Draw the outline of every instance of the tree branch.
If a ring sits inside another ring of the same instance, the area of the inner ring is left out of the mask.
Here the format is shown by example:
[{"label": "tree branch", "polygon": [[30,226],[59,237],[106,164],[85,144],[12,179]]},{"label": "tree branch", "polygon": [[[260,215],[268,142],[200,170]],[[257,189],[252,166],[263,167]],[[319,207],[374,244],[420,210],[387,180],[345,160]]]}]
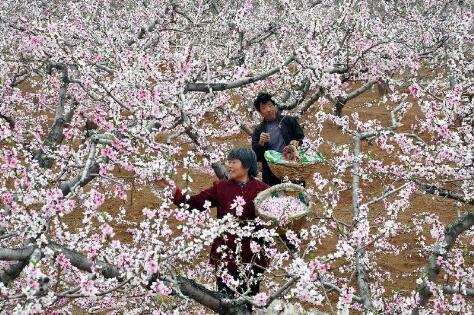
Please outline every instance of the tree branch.
[{"label": "tree branch", "polygon": [[297,96],[290,104],[284,105],[279,105],[278,108],[280,110],[291,110],[293,109],[300,104],[304,100],[308,93],[309,92],[310,82],[308,78],[305,78],[302,83],[302,88],[301,95]]},{"label": "tree branch", "polygon": [[[354,224],[358,224],[359,222],[360,209],[359,200],[359,191],[360,187],[359,184],[360,160],[359,162],[360,154],[361,138],[359,134],[353,137],[354,149],[353,156],[354,154],[354,160],[352,170],[352,212]],[[357,277],[357,281],[360,292],[362,303],[367,310],[373,310],[373,305],[371,299],[371,294],[365,268],[363,264],[363,260],[366,256],[365,249],[362,249],[356,252],[355,263]]]},{"label": "tree branch", "polygon": [[214,311],[220,314],[227,314],[244,315],[251,314],[244,303],[232,303],[230,299],[227,303],[224,303],[225,297],[219,293],[208,289],[192,280],[182,277],[178,277],[178,282],[181,293]]},{"label": "tree branch", "polygon": [[12,281],[18,277],[24,268],[28,265],[29,261],[28,259],[25,259],[9,266],[1,271],[0,272],[0,281],[6,286],[8,286]]},{"label": "tree branch", "polygon": [[264,79],[278,72],[283,68],[295,60],[294,56],[291,56],[282,64],[264,72],[258,74],[254,76],[250,77],[243,78],[235,81],[230,82],[214,83],[210,82],[204,83],[187,83],[185,88],[185,92],[200,92],[209,93],[212,91],[222,91],[236,88],[244,86]]},{"label": "tree branch", "polygon": [[381,194],[380,196],[373,199],[365,204],[365,206],[369,206],[380,201],[393,194],[401,190],[410,184],[408,183],[406,183],[392,190],[388,191],[387,191]]},{"label": "tree branch", "polygon": [[[228,175],[226,170],[222,163],[218,162],[215,162],[211,164],[211,165],[216,175],[219,179],[227,179]],[[201,146],[197,135],[188,125],[185,130],[186,133],[197,146]],[[210,154],[213,150],[208,146],[204,146],[203,149],[205,152],[207,158],[210,159]]]},{"label": "tree branch", "polygon": [[[71,120],[75,106],[77,106],[77,102],[74,102],[70,112],[66,115],[64,115],[64,106],[65,104],[67,91],[70,81],[68,73],[68,66],[64,64],[49,64],[48,69],[48,73],[51,74],[53,69],[57,69],[62,71],[62,82],[59,93],[57,104],[56,106],[54,120],[50,130],[46,138],[43,143],[44,146],[53,147],[61,143],[64,138],[64,134],[63,133],[66,122]],[[41,147],[35,154],[34,157],[38,162],[41,167],[50,168],[53,162],[52,158],[47,157],[45,153]]]},{"label": "tree branch", "polygon": [[7,121],[11,129],[14,129],[15,125],[14,119],[10,117],[6,116],[2,114],[0,114],[0,118],[1,118]]},{"label": "tree branch", "polygon": [[465,288],[464,290],[458,287],[450,286],[445,285],[444,287],[443,285],[443,291],[444,293],[453,294],[461,294],[469,296],[474,296],[474,289],[472,288]]},{"label": "tree branch", "polygon": [[474,205],[474,200],[466,199],[463,195],[456,192],[433,185],[427,184],[417,180],[415,180],[416,185],[417,184],[427,193],[439,196],[444,197],[455,200],[460,201],[467,204]]},{"label": "tree branch", "polygon": [[0,260],[9,261],[18,261],[28,259],[31,255],[33,253],[34,247],[32,246],[33,247],[29,247],[18,249],[0,248]]},{"label": "tree branch", "polygon": [[369,81],[362,86],[350,92],[349,94],[342,98],[342,101],[344,104],[354,98],[362,94],[370,89],[374,84],[378,82],[378,79],[374,79]]},{"label": "tree branch", "polygon": [[465,231],[471,228],[474,224],[474,209],[471,210],[446,227],[443,236],[435,245],[432,253],[428,260],[428,261],[424,268],[424,275],[422,284],[417,286],[416,291],[419,292],[419,302],[412,312],[413,315],[418,315],[420,308],[426,305],[432,294],[429,288],[429,282],[434,282],[441,270],[441,266],[437,262],[439,257],[445,258],[450,250],[453,246],[458,236]]},{"label": "tree branch", "polygon": [[319,87],[316,93],[314,93],[312,97],[304,103],[301,109],[298,113],[298,116],[302,116],[310,107],[312,105],[319,100],[319,98],[323,95],[324,91],[323,88]]}]

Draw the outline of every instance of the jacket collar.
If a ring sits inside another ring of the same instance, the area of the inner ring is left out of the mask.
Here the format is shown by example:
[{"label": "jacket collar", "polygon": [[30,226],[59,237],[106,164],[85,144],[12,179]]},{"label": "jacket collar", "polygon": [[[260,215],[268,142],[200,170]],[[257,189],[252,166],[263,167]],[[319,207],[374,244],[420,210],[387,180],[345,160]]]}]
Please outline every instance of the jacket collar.
[{"label": "jacket collar", "polygon": [[253,177],[249,176],[248,181],[244,183],[239,182],[234,179],[230,179],[231,182],[235,184],[243,187],[247,185],[253,181],[254,180],[256,180]]}]

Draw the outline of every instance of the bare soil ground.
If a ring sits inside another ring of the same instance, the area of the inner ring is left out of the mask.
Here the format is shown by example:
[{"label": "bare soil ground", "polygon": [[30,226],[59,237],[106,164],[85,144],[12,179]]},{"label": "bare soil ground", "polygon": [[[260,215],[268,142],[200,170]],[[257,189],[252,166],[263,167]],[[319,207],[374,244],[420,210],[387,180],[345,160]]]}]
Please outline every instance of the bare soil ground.
[{"label": "bare soil ground", "polygon": [[[388,272],[399,274],[411,272],[411,275],[399,277],[392,283],[386,283],[387,294],[394,290],[413,290],[416,286],[415,281],[420,273],[417,269],[422,267],[426,261],[426,257],[420,257],[417,253],[420,248],[412,233],[403,233],[393,238],[392,242],[397,246],[407,246],[400,255],[380,257],[377,261],[378,265]],[[453,221],[457,216],[455,203],[450,200],[418,193],[412,196],[410,207],[400,214],[399,220],[404,223],[409,223],[414,216],[423,212],[428,212],[439,217],[440,221],[445,224]],[[159,201],[147,186],[142,187],[135,187],[129,191],[127,201],[116,199],[109,199],[98,211],[105,211],[113,215],[118,213],[119,206],[124,205],[127,210],[127,219],[137,222],[141,221],[143,217],[142,211],[143,207],[155,207],[159,205]],[[357,112],[363,120],[379,119],[387,126],[390,122],[390,113],[384,106],[367,106],[380,97],[375,90],[362,95],[346,105],[343,111],[343,115],[350,115]],[[335,212],[337,219],[347,223],[352,223],[351,200],[351,190],[342,193],[340,202]],[[327,141],[339,144],[351,144],[351,136],[342,134],[339,128],[328,123],[324,127],[322,135]],[[211,185],[216,178],[192,169],[191,174],[194,180],[191,186],[193,191],[197,192]],[[217,143],[231,143],[236,146],[250,146],[250,140],[247,134],[243,132],[232,137],[216,139]],[[78,209],[64,217],[64,221],[73,229],[80,226],[83,216],[82,209]],[[376,196],[381,193],[382,187],[380,182],[362,182],[363,193],[367,196]],[[395,156],[391,156],[364,142],[362,149],[365,153],[369,150],[378,158],[382,157],[388,163],[397,160]],[[401,123],[405,124],[401,129],[407,129],[412,124],[416,122],[416,118],[422,116],[415,105],[407,114]],[[127,226],[119,225],[114,227],[116,238],[124,242],[131,242],[131,236],[127,230]],[[336,241],[336,237],[327,239],[320,249],[322,254],[334,251]],[[369,215],[371,221],[385,214],[383,208],[379,205],[371,208]],[[304,124],[312,120],[319,105],[314,105],[299,121]],[[320,149],[325,155],[330,156],[329,146],[325,143]],[[116,168],[114,172],[118,175],[131,175],[130,173]],[[178,173],[176,180],[179,187],[185,184]],[[321,208],[315,207],[313,215],[317,216],[322,214]],[[432,242],[428,231],[426,231],[427,243]],[[75,314],[87,314],[82,310],[76,309]],[[336,296],[331,296],[332,304],[337,301]],[[323,110],[330,111],[330,106],[326,105]],[[460,207],[459,212],[468,209]],[[323,176],[329,172],[322,170]],[[207,256],[207,252],[203,254],[203,260]],[[329,311],[328,306],[321,310]],[[338,268],[337,262],[332,268]],[[187,147],[192,147],[188,144],[183,144]],[[474,248],[468,248],[473,253]],[[310,138],[315,135],[307,134]],[[181,168],[178,172],[184,172]]]}]

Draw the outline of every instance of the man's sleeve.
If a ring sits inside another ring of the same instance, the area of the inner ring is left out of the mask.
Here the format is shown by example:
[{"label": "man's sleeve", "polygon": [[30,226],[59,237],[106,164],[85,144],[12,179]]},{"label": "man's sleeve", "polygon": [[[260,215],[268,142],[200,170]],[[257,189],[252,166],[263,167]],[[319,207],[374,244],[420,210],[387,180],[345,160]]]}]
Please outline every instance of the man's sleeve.
[{"label": "man's sleeve", "polygon": [[205,190],[204,190],[197,194],[192,196],[186,201],[186,196],[182,194],[181,189],[177,188],[174,195],[173,202],[176,206],[180,206],[180,204],[188,204],[191,209],[196,209],[202,211],[206,209],[204,206],[205,202],[208,201],[211,203],[211,207],[215,207],[217,204],[217,187],[218,181],[213,182],[213,186]]},{"label": "man's sleeve", "polygon": [[252,148],[255,153],[257,157],[257,161],[261,162],[264,160],[264,156],[265,146],[260,146],[259,142],[259,138],[261,133],[261,128],[258,127],[260,126],[257,126],[254,131],[252,135]]},{"label": "man's sleeve", "polygon": [[302,128],[298,122],[296,118],[292,117],[292,140],[298,140],[300,145],[301,145],[305,136]]}]

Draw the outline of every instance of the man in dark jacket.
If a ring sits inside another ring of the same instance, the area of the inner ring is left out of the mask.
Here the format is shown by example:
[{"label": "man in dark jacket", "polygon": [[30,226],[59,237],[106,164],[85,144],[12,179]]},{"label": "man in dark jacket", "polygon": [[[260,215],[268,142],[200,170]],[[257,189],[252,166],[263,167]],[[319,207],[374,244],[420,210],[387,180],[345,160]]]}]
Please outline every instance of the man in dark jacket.
[{"label": "man in dark jacket", "polygon": [[272,173],[264,156],[265,151],[272,150],[282,152],[284,147],[290,144],[297,144],[301,145],[304,135],[302,128],[294,117],[282,115],[278,113],[278,109],[270,94],[266,93],[260,93],[254,102],[254,107],[264,119],[255,129],[252,136],[252,147],[257,156],[257,160],[262,163],[262,181],[271,186],[281,183],[281,180]]}]

